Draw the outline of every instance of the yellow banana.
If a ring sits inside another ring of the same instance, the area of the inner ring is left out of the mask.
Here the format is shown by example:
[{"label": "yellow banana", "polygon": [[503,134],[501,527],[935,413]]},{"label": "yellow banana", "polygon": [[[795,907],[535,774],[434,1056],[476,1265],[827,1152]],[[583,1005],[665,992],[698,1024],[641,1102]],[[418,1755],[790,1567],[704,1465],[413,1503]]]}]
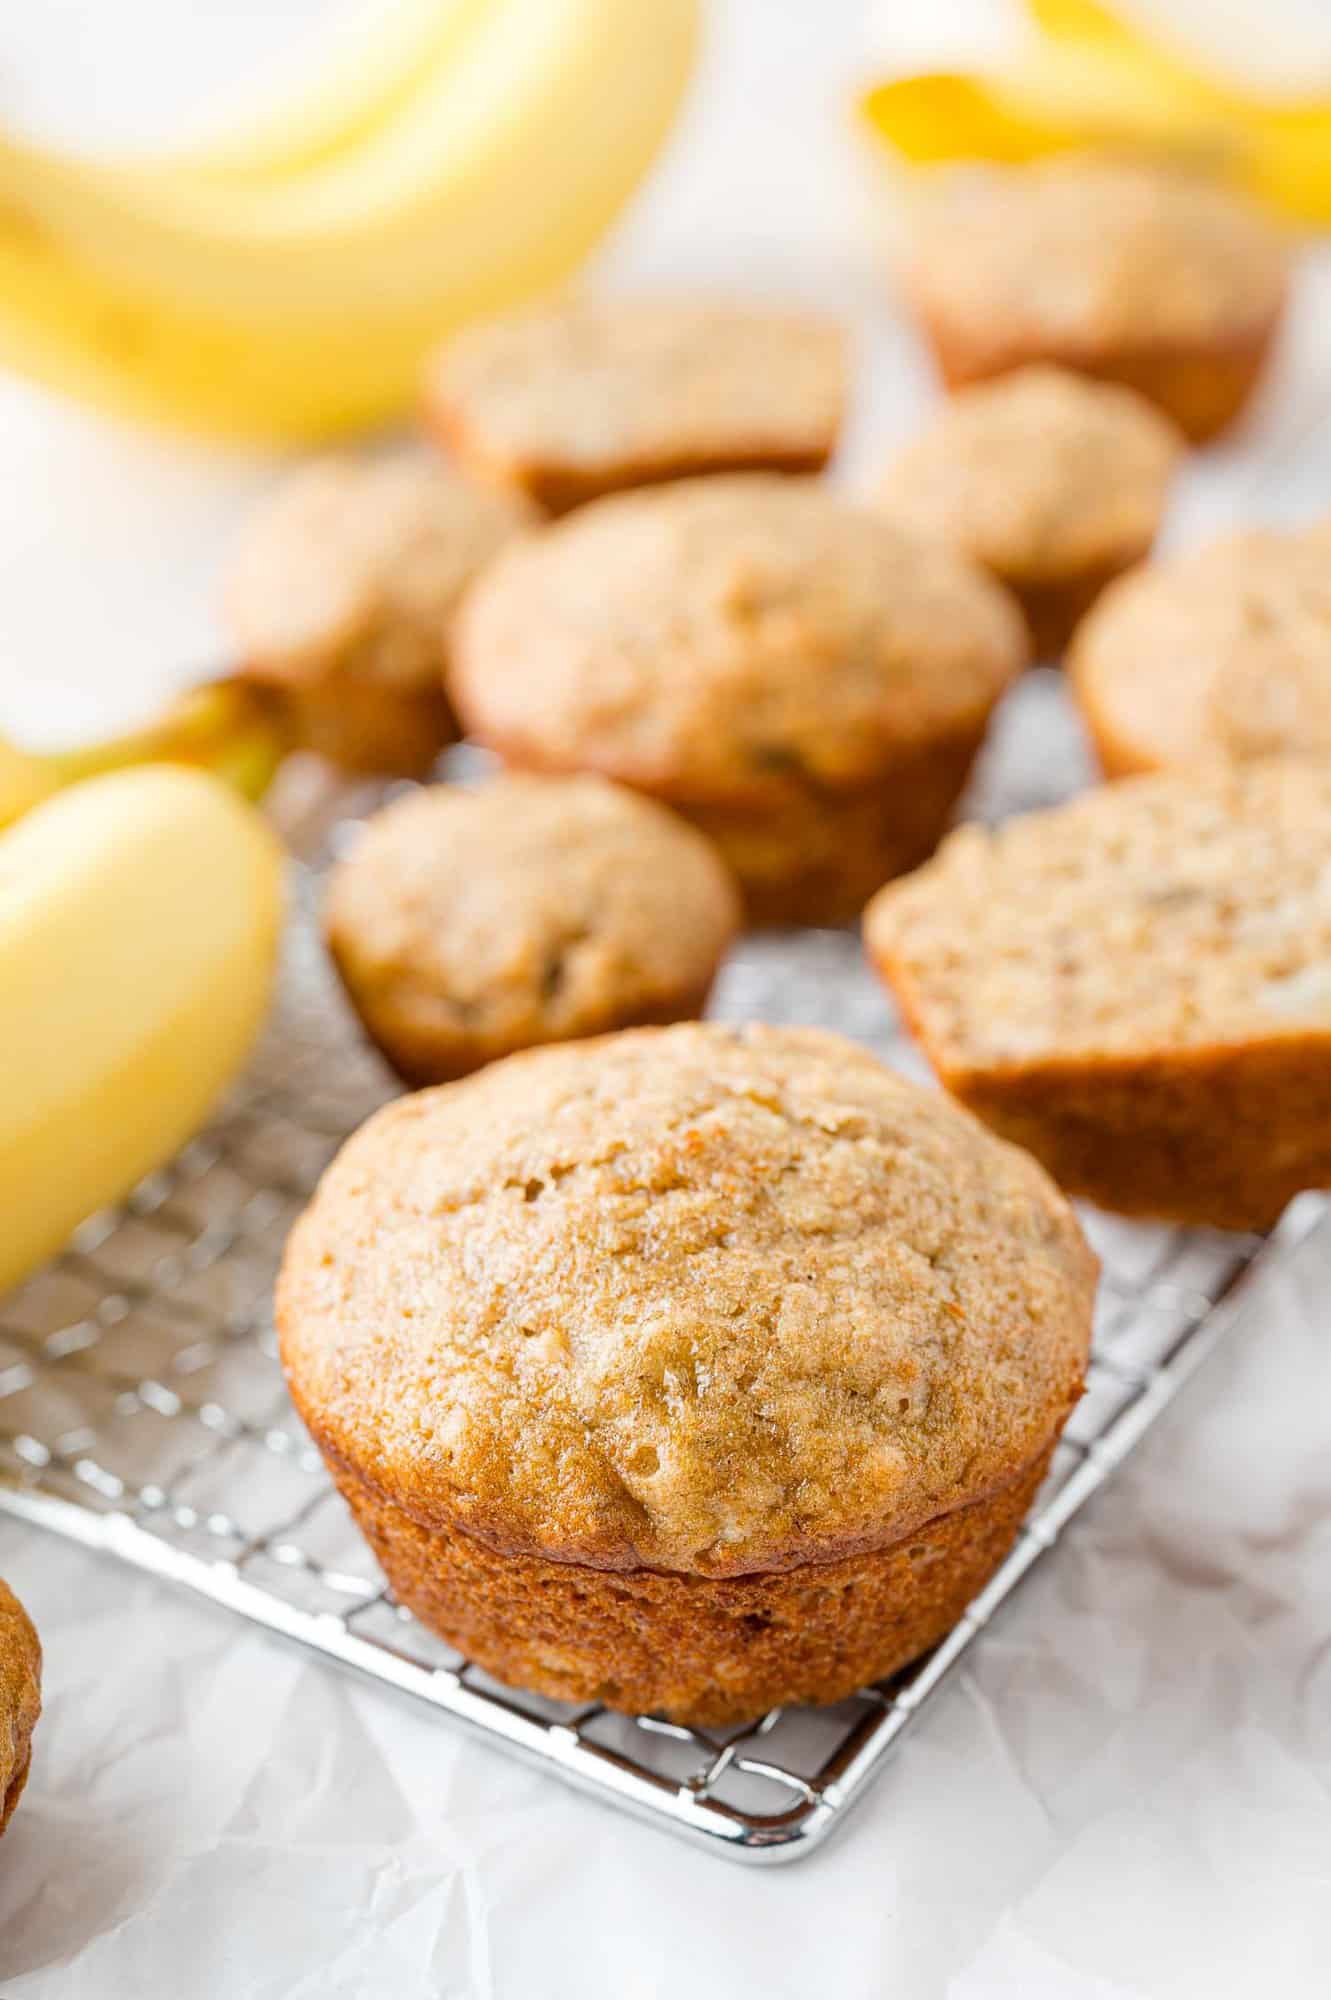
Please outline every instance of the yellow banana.
[{"label": "yellow banana", "polygon": [[1126,25],[1096,0],[1030,0],[1031,17],[1043,34],[1004,71],[979,77],[943,73],[894,79],[867,92],[861,108],[869,127],[909,164],[931,164],[972,157],[1015,162],[1088,144],[1164,151],[1223,174],[1294,219],[1316,223],[1331,221],[1331,98],[1325,95],[1288,102],[1225,84],[1194,69],[1183,57]]},{"label": "yellow banana", "polygon": [[280,88],[273,98],[210,137],[154,153],[147,164],[173,174],[192,174],[222,182],[274,180],[318,166],[362,141],[389,120],[442,63],[454,58],[464,36],[480,22],[491,0],[396,0],[345,26],[311,78]]},{"label": "yellow banana", "polygon": [[259,695],[235,682],[217,682],[189,691],[173,702],[157,720],[134,732],[66,750],[43,752],[24,751],[0,737],[0,830],[58,790],[86,778],[138,763],[167,761],[193,764],[212,771],[250,799],[262,798],[287,744],[277,721]]},{"label": "yellow banana", "polygon": [[0,737],[0,830],[38,804],[55,788],[47,783],[42,759],[21,751]]},{"label": "yellow banana", "polygon": [[1226,81],[1200,51],[1191,56],[1180,44],[1156,37],[1136,22],[1127,21],[1099,0],[1027,0],[1027,11],[1034,28],[1053,46],[1058,46],[1154,80],[1194,100],[1244,117],[1256,113],[1289,130],[1310,120],[1320,124],[1331,111],[1331,94],[1324,89],[1310,93],[1278,93]]},{"label": "yellow banana", "polygon": [[282,905],[280,846],[260,816],[221,782],[197,770],[159,764],[90,780],[37,807],[0,841],[0,1292],[53,1253],[84,1217],[123,1196],[198,1130],[248,1054],[268,1005]]},{"label": "yellow banana", "polygon": [[413,394],[422,355],[444,330],[545,289],[565,276],[607,226],[664,137],[692,63],[698,0],[486,0],[479,17],[383,122],[309,171],[251,184],[145,166],[90,165],[14,139],[0,141],[0,357],[56,386],[129,412],[223,434],[305,439],[349,429],[394,415]]}]

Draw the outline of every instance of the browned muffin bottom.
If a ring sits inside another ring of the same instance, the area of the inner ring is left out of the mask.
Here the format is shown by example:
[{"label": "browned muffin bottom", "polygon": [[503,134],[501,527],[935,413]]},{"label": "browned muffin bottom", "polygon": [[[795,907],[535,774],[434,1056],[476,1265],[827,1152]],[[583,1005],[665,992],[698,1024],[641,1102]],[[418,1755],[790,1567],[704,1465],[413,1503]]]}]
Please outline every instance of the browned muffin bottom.
[{"label": "browned muffin bottom", "polygon": [[612,491],[705,473],[750,470],[807,473],[822,470],[836,444],[846,393],[845,340],[839,328],[819,316],[728,302],[647,295],[623,298],[570,297],[523,315],[478,326],[450,342],[433,364],[426,384],[425,420],[481,476],[523,490],[556,514]]},{"label": "browned muffin bottom", "polygon": [[854,921],[883,881],[917,866],[933,852],[966,784],[986,730],[973,722],[929,743],[903,746],[883,764],[873,783],[829,790],[791,784],[772,802],[732,804],[670,801],[721,852],[742,887],[748,922],[755,926],[808,925],[835,926]]},{"label": "browned muffin bottom", "polygon": [[835,923],[854,916],[873,887],[930,851],[949,817],[998,698],[1026,662],[1025,634],[1017,608],[1000,586],[941,544],[922,541],[814,482],[752,475],[685,482],[600,501],[503,553],[469,594],[455,627],[451,691],[468,731],[515,765],[554,771],[591,769],[664,799],[714,840],[739,879],[750,915],[757,921]]},{"label": "browned muffin bottom", "polygon": [[277,1294],[283,1361],[295,1401],[400,1597],[433,1628],[498,1676],[552,1695],[714,1723],[783,1701],[832,1701],[903,1664],[940,1637],[1006,1552],[1082,1382],[1095,1268],[1071,1211],[1039,1169],[937,1094],[912,1086],[851,1044],[814,1031],[691,1025],[530,1052],[382,1111],[345,1146],[290,1239]]},{"label": "browned muffin bottom", "polygon": [[1331,760],[1274,760],[1135,779],[989,832],[970,827],[954,835],[925,869],[878,895],[866,915],[866,943],[944,1084],[999,1132],[1033,1151],[1068,1190],[1125,1212],[1232,1228],[1266,1228],[1299,1191],[1331,1183]]},{"label": "browned muffin bottom", "polygon": [[915,212],[903,279],[950,386],[999,375],[1034,361],[1048,361],[1133,388],[1169,414],[1190,439],[1204,442],[1239,414],[1257,382],[1282,315],[1286,296],[1286,255],[1275,227],[1234,191],[1170,166],[1073,153],[1027,165],[959,169],[936,178]]},{"label": "browned muffin bottom", "polygon": [[22,1794],[30,1769],[32,1736],[40,1713],[41,1652],[36,1634],[24,1610],[7,1586],[0,1580],[0,1834],[4,1830]]},{"label": "browned muffin bottom", "polygon": [[1113,588],[1079,634],[1069,662],[1071,684],[1107,775],[1117,776],[1222,758],[1245,758],[1281,753],[1331,753],[1331,533],[1323,523],[1297,532],[1250,529],[1138,571]]},{"label": "browned muffin bottom", "polygon": [[606,1572],[563,1561],[498,1551],[465,1530],[423,1529],[410,1514],[334,1463],[334,1476],[401,1604],[500,1680],[570,1702],[598,1701],[629,1713],[658,1712],[700,1728],[731,1724],[780,1705],[826,1705],[893,1675],[945,1637],[1009,1552],[1048,1468],[1053,1446],[998,1492],[940,1517],[885,1548],[787,1570],[719,1578],[644,1569]]},{"label": "browned muffin bottom", "polygon": [[239,673],[280,698],[297,741],[349,769],[412,775],[424,773],[455,732],[442,685],[449,621],[464,588],[484,562],[533,517],[522,501],[471,485],[427,453],[370,460],[328,458],[304,467],[278,488],[247,522],[225,583],[224,614],[239,655]]},{"label": "browned muffin bottom", "polygon": [[615,1027],[696,1017],[740,920],[738,893],[719,856],[695,830],[653,802],[594,777],[506,777],[474,790],[432,786],[396,801],[369,821],[352,852],[333,871],[324,913],[325,936],[347,990],[371,1037],[405,1080],[414,1085],[441,1082],[522,1047],[605,1032]]},{"label": "browned muffin bottom", "polygon": [[1148,554],[1163,515],[1169,484],[1182,450],[1182,437],[1168,419],[1132,391],[1049,366],[1032,366],[959,391],[894,459],[879,490],[878,504],[888,516],[910,531],[942,537],[1011,588],[1022,607],[1038,656],[1057,655],[1106,583]]}]

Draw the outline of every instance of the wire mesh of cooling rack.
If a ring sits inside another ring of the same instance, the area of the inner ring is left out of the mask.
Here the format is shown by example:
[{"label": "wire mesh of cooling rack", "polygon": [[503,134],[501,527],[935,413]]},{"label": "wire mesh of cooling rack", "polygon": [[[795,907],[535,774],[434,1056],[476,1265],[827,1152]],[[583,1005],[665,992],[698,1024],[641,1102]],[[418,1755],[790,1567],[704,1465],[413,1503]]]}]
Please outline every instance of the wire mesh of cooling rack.
[{"label": "wire mesh of cooling rack", "polygon": [[[271,1286],[285,1233],[341,1139],[392,1092],[386,1073],[360,1040],[325,964],[313,920],[317,873],[301,868],[276,1016],[245,1084],[208,1130],[122,1207],[85,1225],[62,1256],[0,1305],[0,1508],[126,1558],[425,1701],[496,1743],[657,1824],[740,1859],[775,1862],[805,1854],[842,1820],[939,1684],[1073,1515],[1114,1470],[1222,1331],[1241,1281],[1273,1243],[1087,1218],[1106,1271],[1089,1386],[1010,1558],[939,1648],[893,1681],[825,1711],[777,1710],[742,1728],[712,1733],[587,1706],[577,1710],[501,1687],[424,1630],[392,1598],[285,1397],[270,1314]],[[712,1010],[723,1018],[818,1022],[867,1042],[900,1067],[918,1068],[850,934],[807,932],[750,938],[725,967]]]}]

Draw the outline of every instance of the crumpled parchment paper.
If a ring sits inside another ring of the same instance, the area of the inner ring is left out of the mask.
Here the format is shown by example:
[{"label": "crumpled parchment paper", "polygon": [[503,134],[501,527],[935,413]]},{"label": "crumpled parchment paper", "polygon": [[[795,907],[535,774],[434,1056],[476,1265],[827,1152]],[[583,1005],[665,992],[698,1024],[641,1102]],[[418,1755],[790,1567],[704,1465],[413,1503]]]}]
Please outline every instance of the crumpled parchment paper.
[{"label": "crumpled parchment paper", "polygon": [[0,1991],[10,2000],[118,2000],[163,1994],[205,2000],[649,2000],[662,1997],[949,1995],[955,2000],[1226,2000],[1268,1991],[1295,2000],[1327,1994],[1331,1928],[1331,1232],[1325,1227],[1264,1280],[1228,1341],[996,1622],[835,1842],[794,1867],[755,1872],[694,1852],[474,1743],[390,1692],[367,1687],[187,1596],[13,1523],[0,1523],[0,1565],[38,1620],[47,1652],[47,1697],[30,1788],[0,1851]]},{"label": "crumpled parchment paper", "polygon": [[[739,2000],[1241,2000],[1324,2000],[1331,1991],[1331,1232],[1325,1230],[1261,1283],[1240,1326],[989,1631],[837,1840],[794,1867],[752,1872],[687,1848],[471,1742],[393,1693],[364,1685],[213,1608],[36,1531],[0,1519],[0,1569],[31,1608],[46,1647],[46,1702],[29,1790],[0,1849],[0,1992],[6,2000]],[[847,458],[862,478],[915,419],[929,377],[909,333],[891,318],[843,148],[845,89],[866,67],[856,0],[733,0],[716,23],[706,79],[673,155],[610,261],[619,276],[684,276],[815,296],[856,319],[866,383]],[[1307,266],[1279,372],[1246,434],[1193,463],[1172,525],[1179,539],[1246,514],[1296,517],[1331,508],[1331,268]],[[52,521],[38,560],[88,583],[99,547],[60,548],[60,491],[38,494]],[[138,484],[153,475],[147,444],[88,437],[101,467],[121,448]],[[214,556],[159,578],[192,604]],[[36,469],[43,460],[39,415],[26,408],[20,443]],[[167,490],[186,477],[177,452],[164,459]]]}]

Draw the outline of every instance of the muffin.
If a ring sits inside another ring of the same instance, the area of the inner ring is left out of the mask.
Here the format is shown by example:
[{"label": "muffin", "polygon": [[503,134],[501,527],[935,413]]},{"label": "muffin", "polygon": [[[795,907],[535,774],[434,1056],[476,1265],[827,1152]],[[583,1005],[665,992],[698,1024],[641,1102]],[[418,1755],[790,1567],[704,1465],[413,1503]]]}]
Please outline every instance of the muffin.
[{"label": "muffin", "polygon": [[1331,536],[1321,527],[1297,533],[1252,529],[1135,573],[1114,586],[1080,631],[1069,660],[1072,687],[1105,770],[1111,776],[1168,768],[1216,757],[1239,759],[1287,751],[1331,753]]},{"label": "muffin", "polygon": [[29,1773],[32,1737],[40,1711],[41,1652],[36,1634],[24,1610],[7,1586],[0,1580],[0,1834],[4,1830],[20,1798]]},{"label": "muffin", "polygon": [[1331,760],[1269,760],[1133,779],[990,831],[971,826],[953,835],[930,866],[878,896],[866,914],[866,944],[946,1087],[1004,1136],[1030,1148],[1066,1188],[1110,1208],[1187,1223],[1264,1229],[1299,1190],[1331,1184]]},{"label": "muffin", "polygon": [[835,324],[810,314],[702,300],[647,296],[614,299],[568,298],[521,316],[477,326],[449,343],[430,370],[425,395],[425,422],[479,474],[523,491],[555,513],[611,491],[697,474],[752,469],[799,473],[822,470],[836,444],[846,392],[845,341]]},{"label": "muffin", "polygon": [[891,463],[878,495],[881,510],[906,529],[943,538],[1006,584],[1020,602],[1039,656],[1059,655],[1084,613],[1111,579],[1147,555],[1156,536],[1183,445],[1177,427],[1133,391],[1049,366],[1031,365],[997,380],[962,389]]},{"label": "muffin", "polygon": [[533,516],[519,497],[494,494],[465,482],[435,458],[422,452],[368,462],[341,456],[312,463],[295,474],[251,516],[225,582],[224,613],[244,678],[274,693],[286,713],[296,740],[350,770],[414,775],[425,772],[455,732],[442,686],[449,620],[463,589],[482,564]]},{"label": "muffin", "polygon": [[402,1603],[498,1678],[559,1698],[717,1725],[787,1702],[831,1702],[901,1666],[942,1637],[1009,1548],[1083,1381],[1096,1268],[1070,1209],[1032,1160],[995,1140],[942,1096],[905,1082],[856,1046],[817,1031],[690,1024],[527,1053],[382,1110],[346,1144],[290,1238],[277,1294],[283,1360],[294,1399]]},{"label": "muffin", "polygon": [[950,387],[997,375],[1034,360],[1046,360],[1135,388],[1170,415],[1188,437],[1201,442],[1225,428],[1249,400],[1281,318],[1286,294],[1286,255],[1280,236],[1264,216],[1228,188],[1161,164],[1067,153],[1026,165],[964,168],[939,176],[914,211],[902,278]]},{"label": "muffin", "polygon": [[326,942],[370,1038],[411,1085],[442,1082],[520,1048],[600,1033],[613,1028],[697,1016],[740,919],[737,891],[720,858],[696,831],[653,802],[593,777],[549,778],[504,777],[475,791],[435,786],[401,798],[370,819],[352,853],[333,872],[324,913]]},{"label": "muffin", "polygon": [[878,884],[930,852],[949,816],[999,696],[1027,661],[1024,625],[1008,594],[944,545],[919,540],[814,481],[740,474],[607,498],[501,554],[468,595],[454,630],[452,696],[468,731],[515,765],[552,770],[592,769],[665,799],[713,840],[736,873],[754,921],[836,923],[853,916]]}]

